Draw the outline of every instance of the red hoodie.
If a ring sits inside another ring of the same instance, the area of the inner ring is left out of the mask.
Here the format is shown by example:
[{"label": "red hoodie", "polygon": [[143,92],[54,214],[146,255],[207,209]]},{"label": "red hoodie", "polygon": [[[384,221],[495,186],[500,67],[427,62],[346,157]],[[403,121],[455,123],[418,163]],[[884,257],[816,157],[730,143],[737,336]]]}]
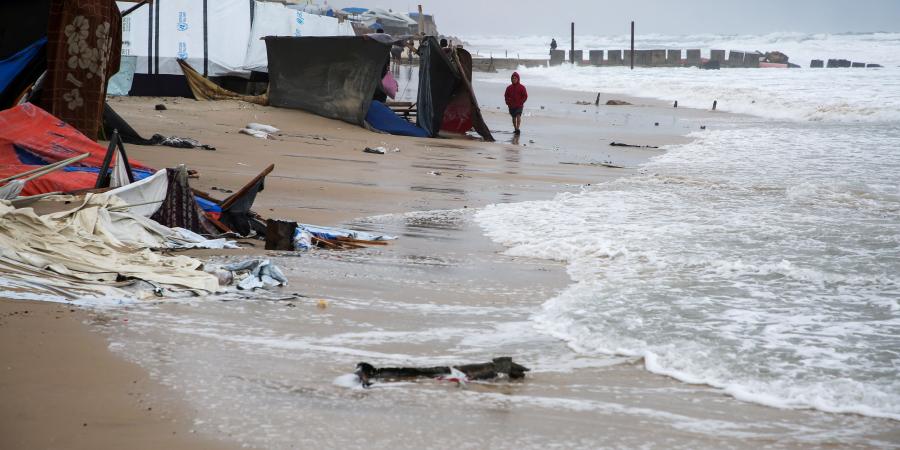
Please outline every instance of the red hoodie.
[{"label": "red hoodie", "polygon": [[[505,94],[505,101],[509,108],[522,108],[527,100],[528,96],[527,91],[524,85],[517,81],[507,87]],[[512,74],[518,79],[520,78],[518,72]]]}]

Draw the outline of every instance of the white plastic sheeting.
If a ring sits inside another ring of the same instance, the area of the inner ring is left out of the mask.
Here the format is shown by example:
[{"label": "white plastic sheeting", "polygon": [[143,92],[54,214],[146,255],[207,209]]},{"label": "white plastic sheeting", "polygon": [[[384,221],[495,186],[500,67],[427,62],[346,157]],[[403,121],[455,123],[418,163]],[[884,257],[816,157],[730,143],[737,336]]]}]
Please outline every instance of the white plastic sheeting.
[{"label": "white plastic sheeting", "polygon": [[[182,71],[176,59],[183,59],[200,72],[209,76],[246,75],[243,65],[250,33],[250,3],[246,0],[165,0],[141,7],[123,19],[123,55],[137,56],[136,73],[170,74],[181,75]],[[130,2],[116,2],[121,10],[126,10],[135,4]]]},{"label": "white plastic sheeting", "polygon": [[[267,36],[320,36],[355,35],[350,21],[341,22],[336,18],[317,15],[288,8],[279,3],[253,2],[253,19],[251,25],[251,2],[246,0],[165,0],[141,7],[123,19],[123,39],[122,54],[137,56],[135,74],[183,74],[176,60],[184,59],[199,72],[208,76],[249,76],[250,70],[267,71],[267,56],[265,44],[260,38]],[[136,4],[131,2],[116,2],[123,11]]]},{"label": "white plastic sheeting", "polygon": [[296,37],[317,36],[355,36],[351,23],[347,21],[341,22],[336,18],[312,14],[302,11],[287,8],[282,4],[255,1],[254,18],[244,65],[244,69],[267,72],[268,63],[267,58],[266,45],[262,38],[269,36],[292,36]]}]

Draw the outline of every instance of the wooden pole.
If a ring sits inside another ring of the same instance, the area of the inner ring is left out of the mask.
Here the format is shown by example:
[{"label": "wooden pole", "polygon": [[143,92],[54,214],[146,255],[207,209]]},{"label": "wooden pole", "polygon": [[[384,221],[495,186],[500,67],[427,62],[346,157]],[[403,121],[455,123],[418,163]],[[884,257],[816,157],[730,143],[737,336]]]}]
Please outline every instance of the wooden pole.
[{"label": "wooden pole", "polygon": [[230,207],[238,200],[242,197],[260,181],[273,171],[275,166],[271,164],[259,174],[238,191],[223,201],[220,205],[222,210],[225,211]]},{"label": "wooden pole", "polygon": [[575,24],[573,21],[571,24],[571,46],[570,57],[571,63],[575,64]]},{"label": "wooden pole", "polygon": [[424,22],[424,17],[423,8],[421,4],[419,4],[418,7],[418,11],[419,15],[418,20],[418,31],[420,36],[423,36],[425,32],[424,27],[425,29]]},{"label": "wooden pole", "polygon": [[632,71],[634,68],[635,51],[634,44],[635,25],[634,21],[631,21],[631,42],[630,49],[631,47],[630,56],[630,65]]}]

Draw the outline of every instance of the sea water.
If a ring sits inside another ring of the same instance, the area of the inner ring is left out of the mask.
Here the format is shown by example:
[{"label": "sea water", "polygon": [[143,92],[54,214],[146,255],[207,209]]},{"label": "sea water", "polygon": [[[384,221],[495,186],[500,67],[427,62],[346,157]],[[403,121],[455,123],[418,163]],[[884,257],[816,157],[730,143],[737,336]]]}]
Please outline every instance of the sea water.
[{"label": "sea water", "polygon": [[[573,285],[548,301],[530,317],[536,329],[565,341],[574,352],[584,355],[625,355],[643,357],[645,369],[686,382],[711,385],[739,399],[777,407],[804,408],[900,419],[900,103],[900,69],[738,69],[726,70],[565,67],[520,69],[525,84],[644,96],[707,109],[717,99],[721,110],[746,113],[694,133],[692,143],[666,148],[666,153],[641,166],[639,174],[544,201],[488,206],[475,217],[492,239],[509,247],[508,254],[565,261]],[[768,43],[760,50],[790,49],[804,56],[839,57],[823,52],[825,41],[846,43],[843,56],[857,51],[873,61],[896,66],[900,48],[900,34],[872,34],[788,40],[789,35],[709,39],[710,46],[686,37],[687,45],[745,48],[748,41]],[[509,75],[501,73],[492,78],[501,84]]]}]

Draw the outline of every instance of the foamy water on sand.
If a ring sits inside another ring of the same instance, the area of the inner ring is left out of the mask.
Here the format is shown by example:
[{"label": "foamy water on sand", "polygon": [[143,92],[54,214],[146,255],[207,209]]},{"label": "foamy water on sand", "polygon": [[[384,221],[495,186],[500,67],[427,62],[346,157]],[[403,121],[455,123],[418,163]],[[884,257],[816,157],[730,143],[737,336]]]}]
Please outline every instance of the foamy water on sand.
[{"label": "foamy water on sand", "polygon": [[775,407],[800,408],[900,419],[900,184],[900,121],[900,69],[858,70],[729,70],[581,68],[524,69],[523,79],[537,85],[567,85],[590,91],[619,92],[708,107],[714,97],[728,109],[765,117],[744,119],[695,134],[695,142],[672,148],[642,167],[641,174],[546,201],[492,206],[478,213],[477,220],[494,240],[510,247],[508,253],[565,261],[574,284],[532,316],[536,328],[564,340],[579,355],[608,354],[642,356],[648,370],[687,382],[712,385],[737,398]]}]

